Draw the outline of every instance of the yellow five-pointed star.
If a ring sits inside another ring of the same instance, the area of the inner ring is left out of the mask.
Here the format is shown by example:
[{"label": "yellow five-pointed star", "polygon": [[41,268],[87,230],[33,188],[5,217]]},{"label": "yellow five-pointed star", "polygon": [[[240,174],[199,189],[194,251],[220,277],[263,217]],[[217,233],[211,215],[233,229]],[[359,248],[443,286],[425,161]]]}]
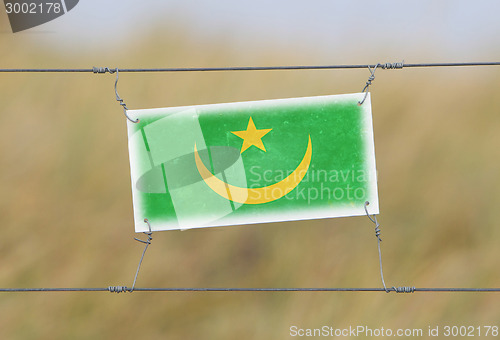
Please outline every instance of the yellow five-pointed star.
[{"label": "yellow five-pointed star", "polygon": [[262,141],[261,138],[273,129],[256,129],[255,125],[251,117],[248,123],[247,129],[243,131],[232,131],[230,132],[243,139],[243,144],[240,153],[242,153],[246,150],[252,145],[266,152],[266,150]]}]

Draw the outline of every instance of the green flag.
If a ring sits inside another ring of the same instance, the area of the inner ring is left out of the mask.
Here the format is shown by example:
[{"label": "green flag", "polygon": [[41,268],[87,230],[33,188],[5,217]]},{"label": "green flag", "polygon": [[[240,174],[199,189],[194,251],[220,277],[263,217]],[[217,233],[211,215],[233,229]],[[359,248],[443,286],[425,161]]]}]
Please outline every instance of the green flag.
[{"label": "green flag", "polygon": [[128,115],[134,119],[140,119],[138,123],[128,122],[129,150],[135,223],[136,232],[148,231],[143,219],[148,219],[153,231],[336,217],[364,215],[364,201],[370,201],[370,213],[378,214],[378,203],[370,96],[359,106],[364,94],[342,95],[287,99],[128,111]]}]

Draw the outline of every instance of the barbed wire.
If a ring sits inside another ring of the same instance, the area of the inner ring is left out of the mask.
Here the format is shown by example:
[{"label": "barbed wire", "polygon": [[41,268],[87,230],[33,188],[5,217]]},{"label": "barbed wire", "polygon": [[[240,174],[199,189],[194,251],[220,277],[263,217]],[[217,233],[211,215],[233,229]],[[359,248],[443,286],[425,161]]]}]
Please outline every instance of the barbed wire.
[{"label": "barbed wire", "polygon": [[122,72],[202,72],[227,71],[257,71],[280,70],[305,70],[350,69],[362,69],[378,67],[384,69],[419,68],[428,67],[455,67],[478,66],[500,66],[500,62],[455,62],[433,63],[411,63],[398,62],[394,63],[359,64],[329,65],[309,65],[287,66],[247,66],[225,67],[190,67],[168,68],[127,68],[105,67],[81,68],[24,68],[0,69],[0,72],[18,73],[49,73],[53,72],[62,73],[113,73],[117,71]]},{"label": "barbed wire", "polygon": [[[142,288],[134,287],[133,292],[381,292],[387,293],[385,288],[177,288],[173,287],[163,288]],[[127,292],[132,292],[128,287],[121,286],[112,286],[105,288],[0,288],[0,293],[3,292],[112,292],[116,293]],[[393,291],[397,293],[414,293],[418,292],[422,293],[441,292],[466,293],[469,292],[500,292],[500,288],[428,288],[406,287],[399,287],[400,289]]]}]

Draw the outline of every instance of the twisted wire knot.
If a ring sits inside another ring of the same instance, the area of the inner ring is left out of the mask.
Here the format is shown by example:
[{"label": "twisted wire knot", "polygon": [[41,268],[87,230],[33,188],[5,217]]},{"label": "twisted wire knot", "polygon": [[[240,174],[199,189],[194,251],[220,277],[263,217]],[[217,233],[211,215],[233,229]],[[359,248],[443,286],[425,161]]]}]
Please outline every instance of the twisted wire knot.
[{"label": "twisted wire knot", "polygon": [[97,73],[101,74],[108,73],[112,74],[118,71],[115,70],[117,69],[113,69],[108,67],[96,67],[94,66],[92,70],[94,74],[98,74]]},{"label": "twisted wire knot", "polygon": [[147,236],[147,240],[142,240],[137,238],[133,238],[137,241],[148,245],[151,244],[152,238],[153,240],[152,235],[151,226],[149,221],[147,218],[143,220],[148,226],[149,231],[147,232],[142,232]]},{"label": "twisted wire knot", "polygon": [[375,68],[369,77],[365,84],[365,86],[362,91],[363,92],[365,92],[368,88],[368,87],[372,85],[372,81],[375,79],[374,70],[375,72]]},{"label": "twisted wire knot", "polygon": [[368,67],[369,70],[371,74],[370,75],[362,91],[362,93],[364,93],[365,94],[362,100],[358,102],[358,105],[362,105],[365,101],[367,97],[368,93],[368,89],[372,82],[375,78],[375,72],[377,68],[381,64],[376,64],[373,69],[369,66]]},{"label": "twisted wire knot", "polygon": [[379,241],[383,241],[382,240],[380,236],[381,232],[380,225],[379,226],[378,221],[375,227],[375,235]]},{"label": "twisted wire knot", "polygon": [[116,293],[129,292],[130,290],[125,286],[109,286],[108,289],[108,291],[112,293]]},{"label": "twisted wire knot", "polygon": [[400,62],[390,63],[379,64],[379,68],[380,67],[383,69],[402,69],[404,66],[404,61]]},{"label": "twisted wire knot", "polygon": [[[404,286],[402,287],[392,287],[392,290],[397,293],[414,293],[415,289],[415,287],[414,286],[410,287],[411,286],[404,287]],[[387,292],[389,292],[388,290]]]},{"label": "twisted wire knot", "polygon": [[375,235],[380,243],[382,240],[380,236],[381,232],[380,225],[375,215],[371,216],[370,215],[368,212],[367,207],[369,204],[369,202],[367,200],[364,205],[364,207],[366,214],[371,221],[371,222],[375,224]]}]

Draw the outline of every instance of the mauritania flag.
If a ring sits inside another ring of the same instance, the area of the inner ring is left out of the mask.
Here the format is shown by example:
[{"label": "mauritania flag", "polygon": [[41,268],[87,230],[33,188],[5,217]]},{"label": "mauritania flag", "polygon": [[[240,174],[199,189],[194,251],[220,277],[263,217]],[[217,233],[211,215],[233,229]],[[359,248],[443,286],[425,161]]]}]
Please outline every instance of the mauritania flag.
[{"label": "mauritania flag", "polygon": [[148,231],[144,218],[149,220],[152,230],[167,230],[348,216],[364,215],[364,202],[370,201],[370,213],[378,214],[378,202],[370,95],[362,105],[357,104],[365,94],[342,95],[260,101],[127,111],[131,119],[139,119],[138,123],[128,122],[128,131],[135,227],[136,232]]}]

